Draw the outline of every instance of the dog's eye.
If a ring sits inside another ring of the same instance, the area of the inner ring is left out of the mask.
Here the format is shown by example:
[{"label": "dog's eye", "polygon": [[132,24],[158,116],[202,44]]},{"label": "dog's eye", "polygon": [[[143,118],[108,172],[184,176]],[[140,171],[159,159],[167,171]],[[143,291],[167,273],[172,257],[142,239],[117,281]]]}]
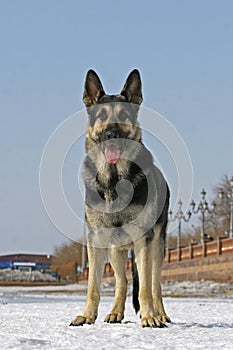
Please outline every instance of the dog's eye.
[{"label": "dog's eye", "polygon": [[128,115],[123,111],[120,112],[118,117],[120,121],[125,121],[128,117]]},{"label": "dog's eye", "polygon": [[101,121],[105,121],[107,119],[107,115],[105,111],[103,111],[96,117]]}]

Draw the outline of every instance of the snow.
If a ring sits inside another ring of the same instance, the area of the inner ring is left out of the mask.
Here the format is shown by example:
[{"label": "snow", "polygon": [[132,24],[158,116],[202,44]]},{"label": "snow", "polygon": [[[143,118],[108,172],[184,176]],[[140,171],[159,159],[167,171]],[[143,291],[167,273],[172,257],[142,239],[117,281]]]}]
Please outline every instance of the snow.
[{"label": "snow", "polygon": [[[85,325],[81,327],[69,327],[70,321],[78,314],[82,313],[85,301],[85,294],[86,286],[77,285],[56,287],[0,287],[0,346],[2,350],[10,349],[15,350],[39,349],[48,350],[68,350],[129,349],[183,349],[222,349],[226,350],[232,349],[233,339],[233,309],[232,296],[225,292],[227,287],[213,282],[201,282],[197,283],[186,282],[182,284],[163,283],[164,294],[170,295],[173,291],[176,296],[183,290],[188,296],[188,290],[196,296],[202,289],[202,294],[207,296],[214,291],[221,291],[213,297],[174,297],[165,297],[164,302],[166,310],[173,322],[164,329],[141,328],[139,316],[134,313],[130,297],[127,297],[125,318],[121,324],[108,324],[103,322],[106,315],[110,310],[114,296],[108,295],[112,289],[112,285],[106,284],[102,285],[102,291],[108,290],[101,299],[98,318],[95,325]],[[228,291],[232,289],[232,284],[228,284]],[[74,291],[78,289],[78,294]]]}]

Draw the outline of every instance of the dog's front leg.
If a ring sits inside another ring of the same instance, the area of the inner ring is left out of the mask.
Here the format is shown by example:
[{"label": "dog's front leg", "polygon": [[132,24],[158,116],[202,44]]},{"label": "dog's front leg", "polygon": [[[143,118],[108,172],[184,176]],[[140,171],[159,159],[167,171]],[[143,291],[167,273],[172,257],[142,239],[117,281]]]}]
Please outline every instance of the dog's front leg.
[{"label": "dog's front leg", "polygon": [[121,250],[117,248],[111,248],[110,253],[110,261],[114,271],[116,280],[116,285],[114,303],[111,312],[105,317],[105,322],[112,323],[120,323],[124,317],[125,303],[127,292],[127,282],[125,270],[125,267],[128,255],[128,250]]},{"label": "dog's front leg", "polygon": [[152,289],[152,249],[153,245],[150,239],[148,239],[147,234],[140,239],[134,243],[135,259],[138,271],[139,277],[139,296],[140,312],[141,322],[143,327],[164,327],[164,325],[157,316],[153,306]]},{"label": "dog's front leg", "polygon": [[91,324],[95,323],[96,317],[97,319],[99,300],[100,300],[100,285],[103,273],[107,249],[101,248],[97,248],[90,246],[87,247],[88,251],[89,269],[88,283],[88,287],[86,303],[83,315],[79,315],[72,321],[70,325],[75,326],[79,326],[85,324]]}]

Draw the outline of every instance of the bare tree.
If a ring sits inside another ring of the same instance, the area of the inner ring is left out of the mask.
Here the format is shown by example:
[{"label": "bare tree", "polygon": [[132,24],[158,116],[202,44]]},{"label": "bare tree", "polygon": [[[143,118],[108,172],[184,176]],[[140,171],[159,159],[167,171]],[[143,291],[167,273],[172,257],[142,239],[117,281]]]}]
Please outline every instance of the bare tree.
[{"label": "bare tree", "polygon": [[[182,232],[181,239],[181,246],[186,246],[190,244],[192,241],[192,243],[196,243],[200,242],[201,232],[200,228],[198,226],[194,231],[192,230],[184,232]],[[169,235],[167,239],[168,243],[168,248],[172,249],[176,249],[177,247],[177,235],[171,234],[173,235]]]},{"label": "bare tree", "polygon": [[61,247],[55,247],[54,252],[53,264],[55,265],[66,264],[71,262],[75,262],[79,265],[81,265],[82,259],[82,246],[80,243],[74,242],[70,242],[72,243],[62,245]]},{"label": "bare tree", "polygon": [[[229,234],[230,216],[230,200],[227,195],[227,193],[231,192],[231,187],[230,180],[227,175],[224,175],[220,182],[219,183],[214,190],[216,195],[216,201],[218,204],[218,208],[217,212],[219,219],[219,224],[223,232],[228,232]],[[219,196],[219,190],[223,190],[225,194],[224,198],[220,199]]]},{"label": "bare tree", "polygon": [[[212,215],[207,215],[206,220],[206,229],[210,235],[215,238],[219,236],[223,236],[224,235],[229,234],[230,216],[230,201],[228,197],[227,198],[227,193],[231,191],[230,180],[227,175],[224,175],[217,185],[214,187],[213,191],[215,195],[215,201],[217,205],[216,208],[216,213]],[[224,198],[220,199],[219,194],[220,188],[225,194]]]}]

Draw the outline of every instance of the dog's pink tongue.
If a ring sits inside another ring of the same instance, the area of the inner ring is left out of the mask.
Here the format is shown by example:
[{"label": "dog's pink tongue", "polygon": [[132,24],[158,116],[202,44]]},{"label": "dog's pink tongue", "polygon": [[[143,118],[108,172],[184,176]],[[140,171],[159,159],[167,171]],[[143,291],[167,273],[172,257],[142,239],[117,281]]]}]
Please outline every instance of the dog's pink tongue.
[{"label": "dog's pink tongue", "polygon": [[113,144],[108,147],[106,147],[104,151],[107,162],[111,164],[116,164],[118,161],[120,157],[120,149],[117,147],[118,146],[117,145],[113,145]]}]

